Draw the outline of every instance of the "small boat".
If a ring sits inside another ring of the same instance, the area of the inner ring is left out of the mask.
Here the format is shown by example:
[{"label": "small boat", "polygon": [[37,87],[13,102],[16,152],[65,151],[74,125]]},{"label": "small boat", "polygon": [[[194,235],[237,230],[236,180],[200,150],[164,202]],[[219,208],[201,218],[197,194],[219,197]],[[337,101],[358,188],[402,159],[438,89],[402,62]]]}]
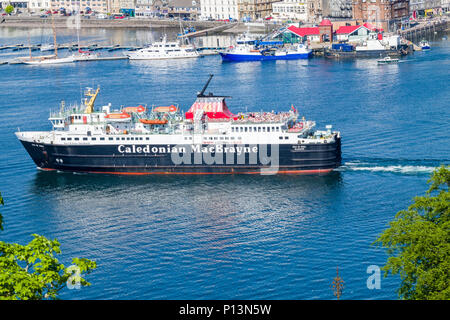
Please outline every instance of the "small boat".
[{"label": "small boat", "polygon": [[398,63],[399,61],[400,60],[396,58],[392,58],[389,56],[387,56],[383,58],[378,60],[378,64],[385,64]]},{"label": "small boat", "polygon": [[177,111],[177,107],[173,105],[169,106],[160,106],[155,108],[154,110],[155,112],[168,113],[172,113]]},{"label": "small boat", "polygon": [[125,122],[131,120],[131,115],[127,113],[123,112],[121,113],[111,113],[106,115],[105,118],[107,121],[114,122]]},{"label": "small boat", "polygon": [[43,44],[42,46],[41,44],[40,51],[44,52],[42,51],[53,51],[55,48],[56,47],[52,44]]},{"label": "small boat", "polygon": [[429,50],[431,49],[430,45],[427,41],[423,39],[423,40],[420,41],[419,45],[422,50]]},{"label": "small boat", "polygon": [[78,53],[72,55],[73,60],[76,61],[89,61],[96,60],[98,59],[98,55],[99,54],[88,51],[86,51],[78,50]]},{"label": "small boat", "polygon": [[136,107],[126,107],[121,110],[125,113],[142,113],[146,111],[146,108],[144,106],[140,105]]},{"label": "small boat", "polygon": [[140,119],[139,121],[144,124],[157,125],[163,125],[168,123],[168,120],[151,119]]}]

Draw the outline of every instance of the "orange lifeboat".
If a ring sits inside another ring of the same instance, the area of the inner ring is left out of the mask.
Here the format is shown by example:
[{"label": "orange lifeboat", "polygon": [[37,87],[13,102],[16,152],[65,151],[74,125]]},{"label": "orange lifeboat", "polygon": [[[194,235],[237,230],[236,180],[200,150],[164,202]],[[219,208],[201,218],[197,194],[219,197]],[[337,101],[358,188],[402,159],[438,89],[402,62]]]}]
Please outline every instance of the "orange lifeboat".
[{"label": "orange lifeboat", "polygon": [[140,119],[139,121],[144,124],[155,125],[162,125],[167,123],[169,121],[167,120],[151,119]]},{"label": "orange lifeboat", "polygon": [[142,113],[146,111],[146,108],[144,106],[140,105],[136,107],[126,107],[121,110],[125,113]]},{"label": "orange lifeboat", "polygon": [[155,108],[154,110],[155,112],[159,112],[172,113],[177,111],[177,107],[173,105],[169,105],[171,106],[160,106]]},{"label": "orange lifeboat", "polygon": [[121,113],[111,113],[106,115],[105,118],[106,119],[110,121],[119,122],[128,121],[131,119],[131,115],[127,113],[123,112]]}]

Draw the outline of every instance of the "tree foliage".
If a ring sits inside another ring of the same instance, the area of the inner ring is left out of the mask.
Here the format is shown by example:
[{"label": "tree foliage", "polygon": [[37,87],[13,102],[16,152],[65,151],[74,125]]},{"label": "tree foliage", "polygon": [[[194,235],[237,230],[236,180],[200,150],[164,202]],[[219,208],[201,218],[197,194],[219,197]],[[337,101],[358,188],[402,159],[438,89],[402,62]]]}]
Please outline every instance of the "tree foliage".
[{"label": "tree foliage", "polygon": [[[88,286],[91,284],[83,278],[83,273],[88,274],[96,268],[96,262],[86,259],[74,258],[72,261],[73,266],[66,267],[57,260],[56,255],[61,253],[60,244],[56,239],[50,240],[41,235],[34,234],[31,242],[25,245],[0,241],[0,299],[13,300],[19,299],[24,300],[57,299],[59,293],[65,286]],[[0,204],[3,205],[3,200],[0,193]],[[0,227],[2,227],[2,217],[0,213]]]},{"label": "tree foliage", "polygon": [[414,198],[414,202],[407,210],[403,210],[397,213],[394,220],[389,223],[389,228],[384,231],[375,242],[386,248],[389,256],[386,264],[383,268],[385,275],[392,274],[399,274],[402,281],[398,292],[400,299],[419,300],[431,299],[436,300],[450,299],[450,196],[449,192],[450,176],[450,167],[442,166],[435,170],[428,182],[431,184],[425,195]]},{"label": "tree foliage", "polygon": [[8,5],[7,7],[6,5],[5,12],[5,13],[10,14],[14,11],[14,7],[12,5]]}]

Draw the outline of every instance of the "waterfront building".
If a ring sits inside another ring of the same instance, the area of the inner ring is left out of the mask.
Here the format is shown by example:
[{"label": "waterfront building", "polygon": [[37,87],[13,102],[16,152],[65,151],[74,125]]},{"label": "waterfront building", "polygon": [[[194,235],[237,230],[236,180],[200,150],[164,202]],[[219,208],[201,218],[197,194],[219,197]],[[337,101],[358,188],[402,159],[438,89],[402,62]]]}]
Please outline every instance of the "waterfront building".
[{"label": "waterfront building", "polygon": [[95,0],[97,1],[89,0],[51,0],[50,6],[54,10],[58,10],[63,7],[67,12],[72,12],[85,11],[88,7],[92,11],[103,13],[107,12],[107,0]]},{"label": "waterfront building", "polygon": [[280,2],[280,0],[238,0],[238,6],[239,18],[247,21],[254,20],[263,19],[267,17],[271,16],[273,10],[272,7],[273,3]]},{"label": "waterfront building", "polygon": [[29,1],[31,0],[18,0],[14,1],[1,1],[0,4],[0,8],[5,8],[9,5],[11,5],[17,10],[23,11],[29,8]]},{"label": "waterfront building", "polygon": [[108,13],[115,14],[119,14],[120,12],[120,0],[107,0],[106,3],[106,12]]},{"label": "waterfront building", "polygon": [[128,16],[133,17],[135,16],[136,4],[136,0],[119,0],[120,8],[120,13],[121,13]]},{"label": "waterfront building", "polygon": [[323,0],[310,0],[307,2],[308,10],[308,22],[315,24],[322,20],[323,14]]},{"label": "waterfront building", "polygon": [[320,42],[320,31],[318,27],[299,27],[292,25],[287,28],[278,34],[274,34],[274,39],[286,42],[287,43]]},{"label": "waterfront building", "polygon": [[51,1],[52,0],[29,0],[29,3],[28,8],[30,12],[37,12],[46,10],[50,9]]},{"label": "waterfront building", "polygon": [[272,15],[274,19],[279,20],[291,20],[299,22],[304,22],[308,21],[308,17],[307,2],[306,0],[282,0],[284,1],[273,3],[272,5],[273,11]]},{"label": "waterfront building", "polygon": [[352,17],[352,0],[308,0],[308,12],[309,22],[317,24],[325,17],[331,18],[342,19],[348,19]]},{"label": "waterfront building", "polygon": [[225,19],[239,19],[238,12],[238,5],[237,0],[201,0],[200,2],[201,14],[201,18],[205,20],[208,19],[222,20]]},{"label": "waterfront building", "polygon": [[353,0],[353,18],[361,23],[368,22],[372,23],[377,26],[389,31],[395,31],[401,28],[402,24],[408,23],[409,19],[409,0],[372,0],[368,1],[364,0]]},{"label": "waterfront building", "polygon": [[135,17],[140,18],[148,18],[153,17],[155,16],[157,12],[154,7],[153,4],[154,0],[136,0],[136,2]]},{"label": "waterfront building", "polygon": [[450,0],[441,0],[441,8],[443,12],[448,12],[450,9]]},{"label": "waterfront building", "polygon": [[347,18],[347,19],[352,17],[352,0],[323,0],[323,15],[324,17],[333,18],[339,18],[337,19]]},{"label": "waterfront building", "polygon": [[351,26],[342,26],[337,29],[335,35],[336,33],[336,40],[340,42],[342,41],[355,42],[359,42],[367,39],[369,34],[371,30],[365,25],[355,25]]},{"label": "waterfront building", "polygon": [[200,4],[198,0],[169,0],[168,3],[168,15],[171,17],[176,17],[196,19],[198,17],[200,9]]},{"label": "waterfront building", "polygon": [[423,11],[429,9],[441,8],[442,1],[440,0],[410,0],[410,12],[417,11]]}]

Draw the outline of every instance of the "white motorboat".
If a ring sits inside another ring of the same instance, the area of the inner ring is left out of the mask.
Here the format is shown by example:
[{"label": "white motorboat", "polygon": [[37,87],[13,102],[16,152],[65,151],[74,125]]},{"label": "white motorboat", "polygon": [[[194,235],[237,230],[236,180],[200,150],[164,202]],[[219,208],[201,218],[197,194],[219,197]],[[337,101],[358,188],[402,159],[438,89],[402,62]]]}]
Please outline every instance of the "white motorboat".
[{"label": "white motorboat", "polygon": [[421,40],[419,44],[420,48],[423,50],[430,50],[431,48],[429,43],[427,43],[429,42],[425,40]]},{"label": "white motorboat", "polygon": [[196,58],[200,56],[193,45],[182,45],[177,41],[167,41],[165,35],[162,40],[158,42],[155,42],[148,46],[142,49],[132,52],[127,52],[126,55],[130,60],[155,60],[168,59],[191,58]]},{"label": "white motorboat", "polygon": [[48,51],[52,51],[56,48],[55,47],[53,44],[43,44],[45,45],[41,45],[40,50],[41,52]]},{"label": "white motorboat", "polygon": [[399,61],[400,60],[396,58],[392,58],[389,56],[387,56],[383,58],[378,60],[378,64],[387,64],[398,63]]}]

